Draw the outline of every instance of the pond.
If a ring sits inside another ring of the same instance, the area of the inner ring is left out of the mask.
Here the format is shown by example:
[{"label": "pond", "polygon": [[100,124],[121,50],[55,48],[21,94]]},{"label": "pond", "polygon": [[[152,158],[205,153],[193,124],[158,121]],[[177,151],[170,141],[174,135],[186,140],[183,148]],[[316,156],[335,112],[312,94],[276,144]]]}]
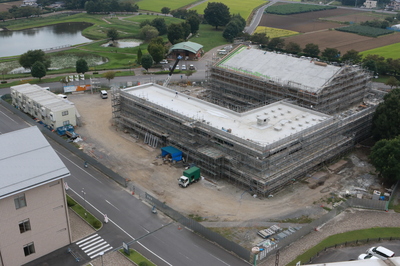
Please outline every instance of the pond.
[{"label": "pond", "polygon": [[60,47],[90,42],[91,40],[81,35],[81,31],[93,24],[87,23],[63,23],[44,27],[34,28],[18,31],[0,31],[0,40],[1,46],[0,53],[0,57],[14,56],[22,54],[30,50],[40,49],[44,50],[49,49],[53,49]]}]

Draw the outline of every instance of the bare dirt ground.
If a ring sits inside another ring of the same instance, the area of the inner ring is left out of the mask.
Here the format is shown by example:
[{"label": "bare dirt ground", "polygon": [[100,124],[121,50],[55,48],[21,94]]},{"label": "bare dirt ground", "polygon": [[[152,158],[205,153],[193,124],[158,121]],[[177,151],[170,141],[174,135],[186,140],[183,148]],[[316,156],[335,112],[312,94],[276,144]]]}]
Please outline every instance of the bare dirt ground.
[{"label": "bare dirt ground", "polygon": [[2,12],[6,11],[12,7],[14,5],[19,6],[21,5],[23,1],[12,1],[14,2],[10,2],[0,3],[0,12]]},{"label": "bare dirt ground", "polygon": [[362,36],[355,34],[336,31],[330,29],[347,26],[341,22],[360,22],[368,20],[373,20],[379,18],[383,18],[386,14],[381,14],[369,12],[346,9],[335,9],[290,15],[283,16],[283,15],[264,14],[259,25],[269,27],[285,29],[299,32],[303,34],[285,38],[285,43],[292,42],[298,43],[302,47],[309,43],[313,43],[318,45],[321,52],[326,48],[336,48],[343,54],[352,49],[360,52],[400,42],[400,34],[396,33],[375,38]]},{"label": "bare dirt ground", "polygon": [[85,151],[97,158],[100,162],[109,167],[159,199],[180,212],[204,217],[209,221],[264,221],[307,216],[313,219],[326,212],[320,205],[330,196],[332,192],[350,190],[352,186],[361,186],[365,183],[379,187],[373,175],[361,178],[357,178],[364,174],[373,172],[372,167],[362,160],[367,159],[360,148],[356,153],[347,159],[347,167],[338,174],[330,173],[328,169],[325,183],[314,189],[310,189],[308,182],[296,182],[291,186],[270,198],[255,198],[246,191],[223,180],[203,180],[184,189],[178,186],[177,179],[184,169],[180,164],[175,165],[163,164],[162,160],[156,157],[161,154],[160,149],[154,149],[144,144],[142,139],[137,140],[112,125],[111,99],[102,99],[96,94],[79,94],[68,96],[69,101],[73,101],[82,117],[82,126],[75,130],[85,139],[81,144]]}]

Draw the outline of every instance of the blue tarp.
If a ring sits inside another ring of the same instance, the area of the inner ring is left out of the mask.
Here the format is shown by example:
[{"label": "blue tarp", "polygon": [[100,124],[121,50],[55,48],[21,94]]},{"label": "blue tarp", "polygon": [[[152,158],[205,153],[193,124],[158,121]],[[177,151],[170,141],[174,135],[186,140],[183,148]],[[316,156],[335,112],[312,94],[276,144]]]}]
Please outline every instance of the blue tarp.
[{"label": "blue tarp", "polygon": [[74,127],[71,125],[65,125],[67,126],[62,126],[57,128],[56,130],[59,135],[61,135],[61,136],[66,134],[66,131],[68,131],[72,133],[74,133]]},{"label": "blue tarp", "polygon": [[162,156],[163,157],[164,157],[169,154],[171,155],[172,160],[177,161],[181,161],[182,159],[182,151],[179,150],[171,146],[169,146],[161,148]]}]

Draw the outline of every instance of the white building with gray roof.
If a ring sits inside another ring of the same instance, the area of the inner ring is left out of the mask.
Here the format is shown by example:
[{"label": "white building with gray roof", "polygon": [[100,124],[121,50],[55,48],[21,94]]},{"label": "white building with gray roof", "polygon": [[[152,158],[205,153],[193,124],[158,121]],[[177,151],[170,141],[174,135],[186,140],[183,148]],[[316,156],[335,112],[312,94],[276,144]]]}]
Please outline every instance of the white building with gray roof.
[{"label": "white building with gray roof", "polygon": [[21,265],[29,262],[71,243],[71,235],[65,195],[64,178],[71,176],[69,171],[37,127],[31,127],[0,135],[2,146],[0,150],[0,167],[2,171],[0,178],[0,223],[1,227],[0,234],[0,265]]}]

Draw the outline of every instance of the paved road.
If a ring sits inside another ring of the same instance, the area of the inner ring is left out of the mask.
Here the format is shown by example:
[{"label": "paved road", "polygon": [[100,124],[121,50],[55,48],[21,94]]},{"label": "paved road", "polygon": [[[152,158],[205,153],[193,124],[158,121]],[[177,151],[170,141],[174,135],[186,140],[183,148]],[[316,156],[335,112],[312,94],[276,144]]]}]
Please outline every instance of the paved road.
[{"label": "paved road", "polygon": [[[109,222],[98,233],[111,247],[116,248],[122,245],[123,241],[128,242],[140,237],[167,224],[171,221],[160,214],[153,214],[150,207],[126,191],[116,183],[92,167],[84,168],[82,160],[53,141],[49,140],[51,145],[71,172],[71,176],[65,179],[69,187],[68,193],[90,212],[102,221],[105,213],[109,218]],[[158,265],[248,265],[247,263],[184,228],[180,228],[178,223],[174,223],[148,236],[132,246]],[[0,132],[4,133],[29,126],[23,121],[0,104]],[[88,262],[91,258],[77,246],[72,245],[73,249],[83,258],[82,262]]]}]

